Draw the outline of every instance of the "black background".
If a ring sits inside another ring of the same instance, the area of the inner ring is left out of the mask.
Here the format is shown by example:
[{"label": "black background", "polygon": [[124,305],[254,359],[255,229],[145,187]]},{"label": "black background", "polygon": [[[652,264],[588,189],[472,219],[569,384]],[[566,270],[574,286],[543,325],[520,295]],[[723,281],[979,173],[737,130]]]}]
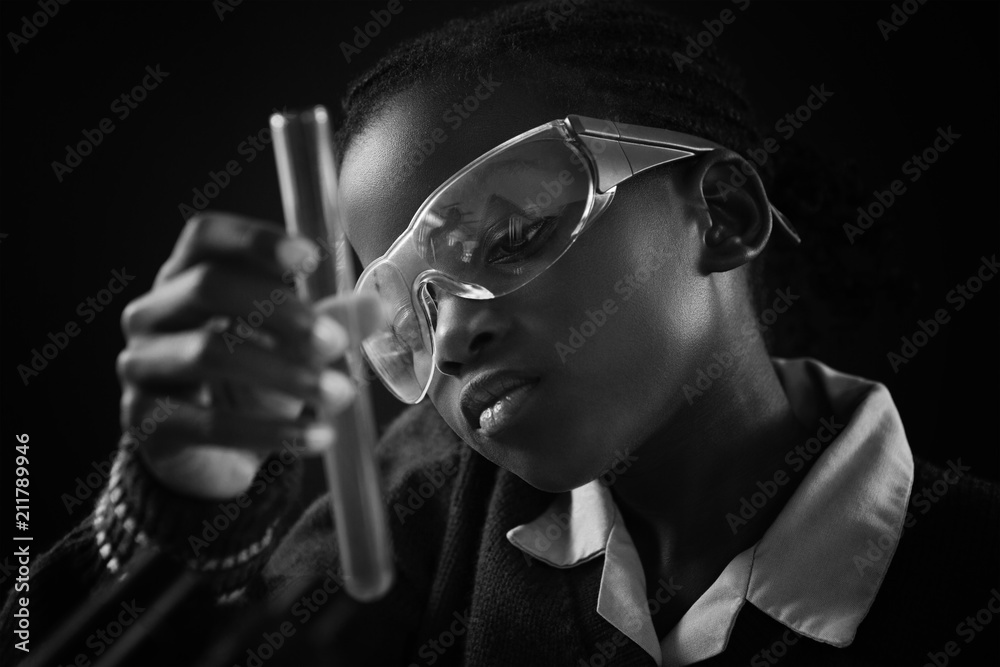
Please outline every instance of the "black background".
[{"label": "black background", "polygon": [[[220,18],[211,2],[93,3],[76,0],[66,5],[15,54],[6,35],[21,28],[21,17],[39,11],[36,3],[4,2],[0,7],[4,42],[0,47],[0,143],[2,303],[0,428],[5,487],[11,495],[15,434],[30,433],[31,527],[39,551],[85,516],[90,504],[69,514],[60,498],[114,451],[119,432],[115,357],[124,344],[117,320],[126,303],[147,290],[185,222],[177,209],[231,159],[244,167],[210,206],[281,221],[274,157],[268,149],[249,164],[237,150],[242,141],[264,128],[271,109],[322,103],[337,109],[344,85],[398,40],[434,26],[444,17],[473,13],[478,3],[412,2],[349,64],[338,47],[387,3],[242,3]],[[980,477],[998,479],[998,281],[991,281],[960,313],[944,300],[947,292],[976,273],[981,257],[997,254],[998,114],[997,4],[928,2],[885,40],[876,23],[894,11],[888,3],[752,3],[716,40],[743,67],[764,129],[805,101],[813,84],[835,93],[794,138],[832,162],[852,165],[864,204],[897,177],[907,181],[907,193],[852,247],[839,227],[856,215],[814,229],[804,223],[795,289],[805,297],[784,326],[799,332],[775,348],[780,354],[816,356],[835,368],[884,382],[895,397],[914,453],[940,463],[960,457]],[[953,320],[896,374],[885,357],[938,308],[948,308]],[[82,326],[82,332],[25,387],[16,369],[71,319]],[[917,183],[909,184],[901,164],[931,144],[939,127],[951,126],[962,137]],[[50,165],[107,116],[117,128],[59,183]],[[137,277],[90,325],[76,313],[77,304],[107,286],[112,270],[124,267]],[[141,82],[148,64],[170,74],[124,121],[109,110],[113,100]],[[716,18],[729,3],[676,3],[677,12],[698,23]],[[379,416],[383,426],[400,407],[379,392]],[[320,491],[322,479],[313,471],[307,496]]]}]

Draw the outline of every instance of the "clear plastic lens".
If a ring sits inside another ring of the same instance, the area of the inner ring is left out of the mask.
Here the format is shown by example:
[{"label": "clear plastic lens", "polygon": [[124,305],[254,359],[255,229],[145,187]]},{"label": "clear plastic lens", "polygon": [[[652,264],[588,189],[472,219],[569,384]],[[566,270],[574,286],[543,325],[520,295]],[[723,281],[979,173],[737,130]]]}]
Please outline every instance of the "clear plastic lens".
[{"label": "clear plastic lens", "polygon": [[423,344],[420,335],[419,324],[416,320],[416,316],[410,307],[406,306],[397,313],[390,326],[390,334],[394,345],[401,349],[410,350],[415,353],[423,349]]},{"label": "clear plastic lens", "polygon": [[[368,272],[358,289],[375,289],[392,314],[390,328],[366,340],[362,347],[371,365],[400,399],[414,403],[427,388],[433,368],[433,333],[437,317],[437,289],[470,298],[492,298],[517,290],[548,268],[566,251],[581,230],[594,191],[589,162],[558,128],[553,128],[535,138],[514,143],[465,171],[421,206],[402,243],[381,263]],[[414,293],[410,291],[421,274],[435,274]]]},{"label": "clear plastic lens", "polygon": [[388,384],[390,389],[402,400],[411,402],[421,393],[423,385],[415,375],[414,353],[412,349],[398,344],[396,337],[388,332],[380,332],[366,339],[361,345],[366,358],[378,375]]},{"label": "clear plastic lens", "polygon": [[585,211],[592,189],[590,174],[585,162],[569,144],[560,138],[547,138],[514,145],[461,176],[422,209],[413,234],[416,250],[429,266],[458,281],[480,285],[497,294],[511,291],[542,271],[558,258],[567,247]]},{"label": "clear plastic lens", "polygon": [[421,393],[427,378],[417,377],[417,369],[425,366],[415,360],[418,355],[430,354],[427,348],[428,341],[424,335],[417,316],[412,307],[408,288],[397,268],[388,263],[381,263],[368,272],[358,287],[358,291],[372,291],[376,293],[390,315],[385,327],[367,338],[362,344],[362,349],[370,365],[401,400],[411,401]]}]

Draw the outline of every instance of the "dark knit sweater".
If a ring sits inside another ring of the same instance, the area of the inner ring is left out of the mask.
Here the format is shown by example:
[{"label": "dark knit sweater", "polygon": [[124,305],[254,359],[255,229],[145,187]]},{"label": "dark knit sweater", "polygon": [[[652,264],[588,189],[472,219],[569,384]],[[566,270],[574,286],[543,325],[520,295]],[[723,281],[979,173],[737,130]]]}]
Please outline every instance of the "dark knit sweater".
[{"label": "dark knit sweater", "polygon": [[[113,557],[122,568],[135,551],[135,534],[203,571],[218,595],[246,587],[239,601],[204,606],[198,618],[172,619],[173,634],[187,639],[158,647],[157,664],[193,664],[204,656],[207,630],[232,617],[248,619],[262,607],[253,600],[268,598],[285,617],[287,640],[273,642],[279,622],[266,626],[273,641],[261,664],[574,665],[653,664],[652,658],[595,612],[603,558],[568,569],[557,569],[527,557],[506,540],[506,531],[541,514],[554,499],[480,457],[454,434],[428,401],[403,413],[378,445],[396,554],[397,582],[387,598],[373,605],[336,606],[341,596],[331,514],[326,498],[318,500],[285,535],[282,520],[297,483],[301,461],[287,461],[277,477],[258,478],[238,516],[194,557],[191,536],[204,535],[204,523],[220,515],[220,504],[180,498],[157,483],[130,452],[120,454],[121,473],[104,529],[105,555],[90,517],[44,556],[34,558],[31,577],[32,652],[64,615],[93,591],[114,581],[106,563]],[[987,605],[1000,610],[1000,486],[965,475],[931,503],[911,504],[912,515],[875,602],[849,648],[835,648],[796,634],[747,603],[740,612],[726,651],[702,664],[865,665],[1000,665],[1000,621]],[[945,478],[943,469],[917,459],[913,497]],[[13,596],[3,609],[3,665],[24,656],[13,648]],[[238,665],[261,659],[262,633],[235,647]],[[318,594],[323,576],[331,594]],[[235,664],[219,651],[218,664]],[[189,633],[176,630],[186,621],[192,623]],[[244,561],[226,558],[243,551]],[[307,613],[303,595],[315,606]]]}]

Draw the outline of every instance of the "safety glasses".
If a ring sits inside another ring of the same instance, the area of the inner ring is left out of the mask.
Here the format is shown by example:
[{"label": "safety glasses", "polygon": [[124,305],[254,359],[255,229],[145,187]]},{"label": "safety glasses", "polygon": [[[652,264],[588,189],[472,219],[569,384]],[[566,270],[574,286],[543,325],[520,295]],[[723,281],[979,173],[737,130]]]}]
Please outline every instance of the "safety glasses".
[{"label": "safety glasses", "polygon": [[[608,207],[619,184],[644,170],[722,148],[713,142],[676,132],[571,115],[523,133],[489,151],[449,178],[424,201],[403,233],[382,257],[371,263],[358,280],[356,292],[375,291],[390,315],[388,325],[361,343],[365,357],[390,391],[404,403],[417,403],[425,397],[436,369],[434,338],[438,290],[467,299],[485,300],[507,295],[529,283],[555,263]],[[797,242],[799,238],[785,216],[771,204],[771,218]]]}]

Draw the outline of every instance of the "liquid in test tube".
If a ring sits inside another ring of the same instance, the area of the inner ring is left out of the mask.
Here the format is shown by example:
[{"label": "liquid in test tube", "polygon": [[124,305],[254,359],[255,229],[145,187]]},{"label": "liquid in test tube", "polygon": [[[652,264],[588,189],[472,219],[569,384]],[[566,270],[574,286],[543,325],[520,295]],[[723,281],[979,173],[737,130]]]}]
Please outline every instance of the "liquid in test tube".
[{"label": "liquid in test tube", "polygon": [[[352,405],[338,415],[330,415],[321,404],[318,417],[333,424],[337,432],[335,444],[324,454],[324,466],[330,492],[345,588],[352,597],[363,602],[380,598],[390,589],[394,579],[393,557],[378,471],[373,456],[377,433],[370,397],[364,377],[364,370],[360,347],[361,324],[355,312],[348,309],[343,325],[350,335],[351,345],[337,369],[347,373],[355,380],[358,395]],[[322,105],[299,113],[275,113],[270,119],[286,226],[290,232],[313,240],[325,238],[336,252],[299,283],[300,295],[312,304],[326,296],[351,294],[355,283],[352,255],[344,233],[337,190],[337,179],[329,117]]]}]

